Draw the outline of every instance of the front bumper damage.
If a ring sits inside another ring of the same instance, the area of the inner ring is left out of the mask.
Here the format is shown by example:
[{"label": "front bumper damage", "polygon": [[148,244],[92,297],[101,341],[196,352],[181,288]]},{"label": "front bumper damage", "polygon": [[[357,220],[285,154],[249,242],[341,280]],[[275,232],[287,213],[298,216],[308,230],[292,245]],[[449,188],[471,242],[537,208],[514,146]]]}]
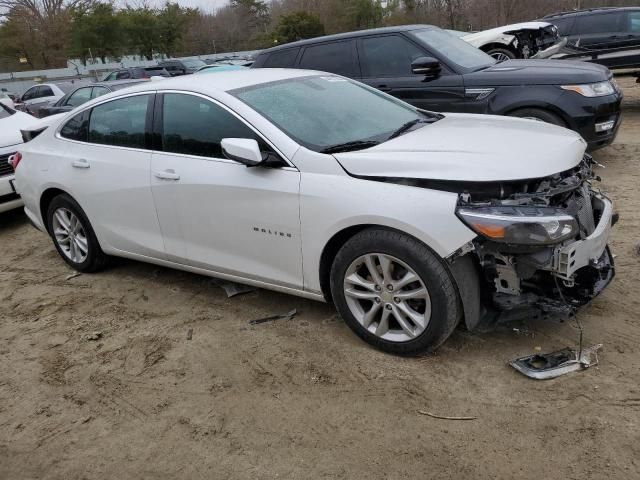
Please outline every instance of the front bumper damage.
[{"label": "front bumper damage", "polygon": [[[472,330],[489,326],[493,323],[539,317],[552,317],[569,318],[603,291],[615,276],[614,260],[608,245],[611,229],[617,219],[611,201],[594,187],[598,179],[592,175],[592,158],[587,155],[580,166],[549,178],[498,186],[497,190],[488,185],[474,191],[466,191],[460,194],[459,204],[463,206],[506,205],[542,205],[560,208],[575,218],[580,228],[579,236],[554,245],[528,246],[497,243],[480,236],[448,260],[459,289],[463,305],[467,327]],[[476,282],[480,286],[474,291],[472,284]]]}]

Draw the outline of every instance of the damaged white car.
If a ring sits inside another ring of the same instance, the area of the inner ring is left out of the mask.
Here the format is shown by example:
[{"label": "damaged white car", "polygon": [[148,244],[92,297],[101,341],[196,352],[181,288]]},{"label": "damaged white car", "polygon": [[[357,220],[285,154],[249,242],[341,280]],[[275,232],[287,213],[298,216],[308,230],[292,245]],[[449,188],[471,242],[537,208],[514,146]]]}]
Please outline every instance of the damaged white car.
[{"label": "damaged white car", "polygon": [[418,109],[381,92],[340,76],[301,70],[270,69],[227,72],[204,77],[181,77],[154,84],[143,84],[87,102],[23,146],[13,159],[17,184],[32,224],[50,236],[62,259],[78,271],[93,272],[106,266],[109,255],[126,257],[324,301],[332,301],[350,328],[368,343],[389,352],[409,355],[431,350],[443,343],[462,320],[472,330],[481,324],[528,315],[569,315],[600,293],[615,275],[607,241],[615,218],[611,201],[597,189],[585,143],[577,133],[545,123],[506,117],[463,114],[438,114]]},{"label": "damaged white car", "polygon": [[531,58],[547,58],[559,52],[566,44],[566,39],[559,36],[558,30],[556,26],[546,22],[524,22],[468,34],[462,35],[461,38],[472,45],[484,51],[499,61],[503,61],[516,58],[526,59]]}]

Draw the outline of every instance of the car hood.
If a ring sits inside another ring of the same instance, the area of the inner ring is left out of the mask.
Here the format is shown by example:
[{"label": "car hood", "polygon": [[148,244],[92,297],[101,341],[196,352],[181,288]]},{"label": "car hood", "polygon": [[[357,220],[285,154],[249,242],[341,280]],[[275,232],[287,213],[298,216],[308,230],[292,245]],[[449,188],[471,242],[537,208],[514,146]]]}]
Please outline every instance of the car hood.
[{"label": "car hood", "polygon": [[382,177],[461,181],[511,181],[545,177],[574,167],[582,160],[586,147],[584,140],[575,132],[538,121],[497,116],[466,114],[447,114],[443,119],[371,148],[364,150],[333,154],[348,174],[365,177]]},{"label": "car hood", "polygon": [[550,26],[551,24],[544,22],[526,22],[524,23],[512,24],[478,32],[468,34],[461,37],[465,41],[477,47],[482,46],[491,42],[500,41],[507,43],[511,41],[515,33],[526,31],[532,31],[536,32]]},{"label": "car hood", "polygon": [[480,71],[464,75],[465,87],[486,86],[520,86],[524,84],[529,85],[553,85],[594,83],[608,80],[612,75],[606,67],[597,64],[562,60],[522,59],[515,59],[502,62]]},{"label": "car hood", "polygon": [[21,129],[29,128],[37,124],[40,120],[30,115],[16,110],[14,114],[4,119],[0,120],[0,147],[3,147],[22,143]]}]

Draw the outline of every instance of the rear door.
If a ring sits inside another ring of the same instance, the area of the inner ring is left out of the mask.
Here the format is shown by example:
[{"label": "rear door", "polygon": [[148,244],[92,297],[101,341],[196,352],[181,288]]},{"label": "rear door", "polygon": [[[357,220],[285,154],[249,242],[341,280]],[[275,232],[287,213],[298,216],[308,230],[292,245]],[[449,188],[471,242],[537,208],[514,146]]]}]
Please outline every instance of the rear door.
[{"label": "rear door", "polygon": [[570,38],[570,43],[575,44],[579,41],[579,46],[595,50],[603,50],[620,47],[624,46],[627,41],[626,24],[626,13],[622,10],[613,11],[591,12],[576,16],[575,21]]},{"label": "rear door", "polygon": [[465,101],[463,79],[461,75],[451,71],[443,64],[441,74],[435,78],[429,78],[424,75],[414,74],[411,70],[411,63],[419,57],[432,56],[423,48],[402,35],[393,34],[387,35],[366,37],[358,39],[358,55],[362,74],[361,81],[371,86],[403,100],[419,108],[438,111],[464,111]]},{"label": "rear door", "polygon": [[324,71],[352,78],[356,78],[360,77],[360,73],[358,64],[356,60],[356,51],[355,40],[351,39],[335,41],[318,44],[305,47],[298,61],[297,68]]},{"label": "rear door", "polygon": [[154,146],[151,173],[152,190],[168,260],[221,273],[298,288],[302,288],[302,268],[299,202],[299,172],[293,167],[272,168],[256,167],[250,168],[224,157],[220,143],[223,138],[247,138],[259,140],[262,150],[274,150],[246,123],[223,106],[204,96],[182,92],[166,92],[157,96],[154,123],[154,135],[159,143]]}]

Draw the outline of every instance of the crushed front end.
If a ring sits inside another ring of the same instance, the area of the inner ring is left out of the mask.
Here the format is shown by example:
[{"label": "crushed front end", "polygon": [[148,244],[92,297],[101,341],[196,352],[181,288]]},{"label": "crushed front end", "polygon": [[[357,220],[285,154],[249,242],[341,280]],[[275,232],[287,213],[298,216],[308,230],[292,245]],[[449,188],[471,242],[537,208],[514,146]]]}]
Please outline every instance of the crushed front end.
[{"label": "crushed front end", "polygon": [[467,324],[471,329],[481,323],[511,320],[533,316],[570,316],[604,290],[615,274],[613,258],[608,246],[610,232],[617,219],[612,203],[595,185],[600,179],[593,174],[593,159],[586,154],[581,163],[573,169],[540,179],[502,183],[469,183],[459,195],[457,216],[479,236],[456,256],[474,259],[481,286],[479,294],[482,307],[474,318],[467,318]]}]

